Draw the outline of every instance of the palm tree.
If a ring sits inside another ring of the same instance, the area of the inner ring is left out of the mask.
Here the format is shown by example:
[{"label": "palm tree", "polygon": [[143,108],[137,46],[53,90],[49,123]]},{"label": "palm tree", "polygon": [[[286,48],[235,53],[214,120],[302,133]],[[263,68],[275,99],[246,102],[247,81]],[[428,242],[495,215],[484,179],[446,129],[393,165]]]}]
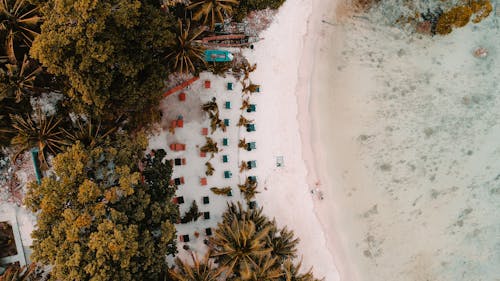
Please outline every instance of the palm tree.
[{"label": "palm tree", "polygon": [[36,76],[42,72],[42,67],[38,65],[32,60],[31,60],[25,55],[21,65],[13,64],[6,64],[4,69],[0,67],[0,100],[7,98],[13,98],[17,104],[24,98],[28,98],[35,90],[34,80],[38,77]]},{"label": "palm tree", "polygon": [[245,126],[252,123],[254,121],[252,120],[246,119],[244,116],[240,115],[239,121],[237,125],[238,126]]},{"label": "palm tree", "polygon": [[200,151],[203,152],[208,153],[212,153],[212,158],[216,152],[217,154],[219,150],[215,141],[209,137],[206,137],[206,141],[205,145],[200,148]]},{"label": "palm tree", "polygon": [[206,170],[205,174],[208,176],[214,175],[213,174],[215,170],[213,166],[210,162],[206,162],[205,165],[207,169]]},{"label": "palm tree", "polygon": [[19,115],[11,115],[12,126],[16,132],[16,136],[11,141],[12,145],[16,146],[18,150],[14,159],[22,152],[34,147],[38,147],[40,160],[42,165],[46,164],[45,153],[49,152],[54,155],[61,151],[65,145],[69,145],[64,136],[64,132],[58,126],[62,120],[61,118],[56,119],[53,115],[49,119],[46,115],[39,107],[34,115],[28,116],[25,118]]},{"label": "palm tree", "polygon": [[258,183],[249,181],[248,178],[247,179],[244,184],[240,185],[240,183],[238,186],[240,190],[241,193],[243,193],[245,200],[248,202],[254,198],[257,193],[259,193],[257,190],[257,184]]},{"label": "palm tree", "polygon": [[5,272],[0,277],[0,281],[30,281],[45,280],[42,274],[43,272],[37,264],[33,263],[28,266],[23,267],[19,268],[18,266],[9,266]]},{"label": "palm tree", "polygon": [[235,218],[240,221],[244,220],[253,221],[255,224],[258,231],[272,225],[268,218],[263,214],[263,208],[255,209],[249,209],[245,210],[241,202],[237,202],[237,205],[232,202],[228,204],[226,211],[222,214],[223,222],[228,223],[232,222]]},{"label": "palm tree", "polygon": [[267,238],[267,245],[273,248],[272,255],[273,257],[277,257],[280,263],[288,259],[295,258],[297,251],[297,246],[300,240],[299,238],[295,238],[292,230],[288,230],[286,226],[282,229],[278,229],[275,219],[271,223],[272,227]]},{"label": "palm tree", "polygon": [[187,8],[189,10],[194,10],[193,20],[199,21],[203,18],[202,24],[205,25],[210,24],[210,30],[214,30],[215,23],[220,23],[224,21],[224,15],[230,15],[232,12],[232,6],[237,4],[240,2],[237,0],[193,0]]},{"label": "palm tree", "polygon": [[242,107],[241,105],[240,110],[244,110],[248,109],[250,105],[249,99],[248,97],[242,101]]},{"label": "palm tree", "polygon": [[179,24],[176,38],[169,44],[166,59],[171,66],[173,71],[177,71],[182,73],[195,72],[196,70],[195,64],[200,63],[206,64],[203,56],[204,52],[204,48],[195,42],[195,41],[201,34],[204,30],[203,29],[193,32],[190,27],[190,22],[188,21],[185,29],[182,22],[180,19],[177,24]]},{"label": "palm tree", "polygon": [[207,251],[202,260],[199,260],[195,255],[191,253],[192,261],[192,265],[178,258],[175,259],[175,263],[177,267],[176,270],[171,269],[169,270],[170,276],[174,281],[219,281],[218,277],[222,274],[224,268],[215,268],[210,258],[210,251]]},{"label": "palm tree", "polygon": [[214,233],[214,237],[210,238],[210,242],[212,252],[211,256],[217,259],[220,266],[224,267],[226,272],[229,274],[233,273],[238,275],[240,270],[246,270],[249,268],[254,268],[258,258],[270,254],[273,248],[267,247],[265,241],[270,229],[269,226],[262,229],[257,229],[256,224],[250,220],[240,220],[234,215],[230,221],[224,221],[220,223]]},{"label": "palm tree", "polygon": [[232,189],[229,185],[228,187],[221,188],[213,187],[209,189],[215,194],[218,195],[224,195],[229,196],[231,193]]},{"label": "palm tree", "polygon": [[240,168],[239,172],[242,173],[243,171],[248,170],[250,169],[247,163],[248,162],[242,161],[241,160]]},{"label": "palm tree", "polygon": [[242,139],[240,139],[238,145],[239,149],[240,148],[246,149],[247,147],[246,139],[244,138]]},{"label": "palm tree", "polygon": [[255,281],[279,281],[279,278],[284,275],[283,271],[281,270],[279,262],[277,258],[269,254],[267,254],[258,258],[255,264],[252,268],[247,268],[240,270],[240,275],[241,277],[236,280]]},{"label": "palm tree", "polygon": [[117,130],[116,126],[105,128],[99,120],[96,125],[92,120],[92,118],[90,118],[85,121],[80,121],[80,119],[77,119],[74,125],[75,127],[72,131],[68,131],[63,128],[64,133],[65,133],[67,138],[70,142],[75,143],[79,141],[83,144],[88,147],[94,147],[102,143],[106,138]]},{"label": "palm tree", "polygon": [[284,262],[283,267],[284,274],[280,279],[280,281],[322,281],[325,279],[318,279],[314,277],[312,273],[312,269],[310,269],[306,273],[302,274],[298,273],[300,272],[301,262],[300,262],[296,265],[294,265],[292,259],[288,259]]},{"label": "palm tree", "polygon": [[4,34],[5,38],[5,50],[11,63],[17,63],[16,53],[20,48],[24,48],[26,53],[31,45],[34,38],[39,34],[42,18],[38,15],[39,11],[39,7],[31,4],[30,1],[22,0],[2,0],[0,3],[0,32]]},{"label": "palm tree", "polygon": [[247,85],[248,84],[244,81],[241,82],[243,88],[242,90],[243,94],[253,93],[257,92],[260,86],[261,85],[254,84],[251,82]]}]

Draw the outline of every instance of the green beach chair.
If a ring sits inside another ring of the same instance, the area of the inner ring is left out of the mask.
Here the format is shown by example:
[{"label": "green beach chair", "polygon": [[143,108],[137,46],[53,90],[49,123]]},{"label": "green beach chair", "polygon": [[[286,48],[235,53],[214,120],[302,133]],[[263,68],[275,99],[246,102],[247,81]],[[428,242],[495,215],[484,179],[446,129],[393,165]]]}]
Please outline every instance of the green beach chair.
[{"label": "green beach chair", "polygon": [[251,142],[247,143],[247,151],[252,151],[250,150],[256,149],[256,143],[254,142]]},{"label": "green beach chair", "polygon": [[228,82],[227,85],[227,89],[229,90],[233,90],[233,83],[232,82]]},{"label": "green beach chair", "polygon": [[228,146],[228,139],[227,138],[223,138],[222,142],[223,144],[223,146]]},{"label": "green beach chair", "polygon": [[256,105],[254,104],[250,104],[248,108],[247,107],[247,111],[248,113],[252,112],[255,112],[256,110]]},{"label": "green beach chair", "polygon": [[247,161],[247,165],[249,169],[256,168],[256,161],[254,160],[250,160],[252,161]]},{"label": "green beach chair", "polygon": [[229,171],[224,171],[224,178],[228,179],[232,177],[232,173]]},{"label": "green beach chair", "polygon": [[223,163],[227,163],[228,161],[228,156],[227,155],[223,155],[222,157]]},{"label": "green beach chair", "polygon": [[256,131],[255,126],[254,124],[247,124],[246,127],[247,132],[251,132]]},{"label": "green beach chair", "polygon": [[231,109],[231,105],[230,101],[226,101],[225,104],[225,108],[227,109]]},{"label": "green beach chair", "polygon": [[229,119],[224,119],[224,124],[226,127],[229,126]]}]

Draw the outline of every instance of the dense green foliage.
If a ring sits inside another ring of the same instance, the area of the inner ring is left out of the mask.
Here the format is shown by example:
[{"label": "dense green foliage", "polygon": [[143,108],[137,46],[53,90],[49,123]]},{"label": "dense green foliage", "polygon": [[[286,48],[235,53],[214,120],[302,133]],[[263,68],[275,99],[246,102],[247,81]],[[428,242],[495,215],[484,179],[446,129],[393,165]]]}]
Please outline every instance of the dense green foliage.
[{"label": "dense green foliage", "polygon": [[286,0],[240,0],[238,5],[233,9],[234,13],[234,17],[233,18],[237,21],[242,21],[246,17],[249,12],[268,8],[273,9],[278,9]]},{"label": "dense green foliage", "polygon": [[41,10],[45,19],[41,29],[41,33],[34,41],[30,53],[52,73],[66,77],[72,87],[67,93],[78,111],[111,119],[124,115],[137,119],[141,123],[150,122],[158,117],[157,106],[161,97],[161,91],[166,74],[166,69],[161,60],[164,50],[173,37],[168,30],[172,21],[149,1],[126,0],[79,1],[47,0]]},{"label": "dense green foliage", "polygon": [[284,228],[280,229],[274,220],[270,220],[262,213],[262,209],[245,209],[240,203],[236,205],[231,202],[223,216],[223,220],[215,230],[214,237],[210,239],[211,255],[218,263],[220,269],[226,271],[227,280],[272,281],[289,281],[293,280],[316,281],[310,270],[303,274],[299,273],[300,262],[297,266],[292,261],[296,256],[298,239],[294,237],[293,232]]},{"label": "dense green foliage", "polygon": [[171,221],[178,219],[178,208],[170,201],[175,189],[168,185],[171,174],[171,168],[168,161],[161,161],[166,152],[160,152],[153,158],[143,160],[144,171],[141,175],[136,165],[129,165],[131,159],[137,159],[137,144],[132,145],[123,143],[88,149],[78,143],[56,157],[54,161],[54,176],[44,178],[41,185],[32,184],[26,201],[31,210],[38,213],[38,227],[32,234],[34,239],[32,259],[36,261],[53,265],[51,280],[157,280],[166,271],[165,255],[175,253],[175,230]]}]

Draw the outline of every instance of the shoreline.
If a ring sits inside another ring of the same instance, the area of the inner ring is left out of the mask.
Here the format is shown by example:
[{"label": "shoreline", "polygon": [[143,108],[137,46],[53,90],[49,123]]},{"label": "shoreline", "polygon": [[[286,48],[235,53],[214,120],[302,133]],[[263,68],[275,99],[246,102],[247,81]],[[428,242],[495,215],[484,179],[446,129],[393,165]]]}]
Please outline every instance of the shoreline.
[{"label": "shoreline", "polygon": [[337,233],[327,233],[327,229],[322,219],[318,205],[322,203],[324,193],[323,186],[329,186],[326,174],[317,163],[322,163],[317,144],[321,146],[318,137],[318,128],[312,114],[313,110],[312,106],[313,82],[313,76],[317,61],[317,57],[316,53],[321,37],[321,24],[324,18],[319,14],[323,11],[324,6],[338,6],[337,1],[330,3],[327,1],[313,0],[312,9],[311,13],[308,17],[307,26],[307,31],[303,36],[305,44],[304,44],[297,74],[297,81],[296,94],[298,110],[297,116],[297,120],[299,127],[300,140],[302,145],[302,157],[306,167],[306,181],[310,192],[320,192],[319,196],[314,196],[313,205],[314,214],[320,223],[325,241],[325,246],[332,257],[334,261],[339,280],[351,280],[353,274],[346,268],[344,256],[342,252],[340,242],[332,237],[337,237]]}]

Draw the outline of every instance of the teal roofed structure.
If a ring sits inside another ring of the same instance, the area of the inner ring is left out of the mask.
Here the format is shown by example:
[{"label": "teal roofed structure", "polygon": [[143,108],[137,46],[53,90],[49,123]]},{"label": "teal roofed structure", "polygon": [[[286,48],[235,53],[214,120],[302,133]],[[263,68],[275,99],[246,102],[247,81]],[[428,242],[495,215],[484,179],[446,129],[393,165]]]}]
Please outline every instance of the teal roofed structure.
[{"label": "teal roofed structure", "polygon": [[205,50],[205,60],[208,62],[228,62],[233,60],[233,56],[229,51],[221,50]]}]

